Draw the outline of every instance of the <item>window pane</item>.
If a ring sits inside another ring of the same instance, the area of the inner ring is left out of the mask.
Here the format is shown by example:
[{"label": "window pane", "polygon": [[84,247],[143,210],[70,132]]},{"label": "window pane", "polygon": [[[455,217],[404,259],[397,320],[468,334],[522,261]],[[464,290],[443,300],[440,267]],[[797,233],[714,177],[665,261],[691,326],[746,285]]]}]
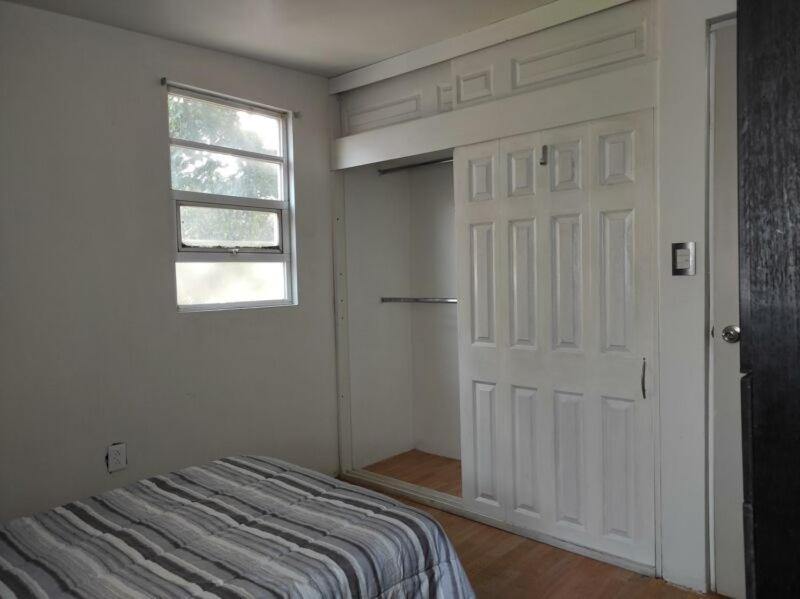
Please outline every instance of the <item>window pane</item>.
[{"label": "window pane", "polygon": [[279,212],[183,205],[179,207],[180,217],[181,242],[183,246],[199,248],[272,248],[280,246]]},{"label": "window pane", "polygon": [[188,262],[177,262],[176,267],[177,301],[182,306],[264,301],[271,300],[283,300],[287,298],[285,269],[287,264],[280,262],[214,262],[210,263]]},{"label": "window pane", "polygon": [[230,148],[281,156],[281,142],[280,137],[281,121],[277,118],[258,112],[246,110],[178,94],[169,94],[168,100],[170,137]]},{"label": "window pane", "polygon": [[281,199],[281,172],[282,168],[280,164],[219,153],[192,149],[173,145],[171,151],[172,189],[242,197],[277,200]]}]

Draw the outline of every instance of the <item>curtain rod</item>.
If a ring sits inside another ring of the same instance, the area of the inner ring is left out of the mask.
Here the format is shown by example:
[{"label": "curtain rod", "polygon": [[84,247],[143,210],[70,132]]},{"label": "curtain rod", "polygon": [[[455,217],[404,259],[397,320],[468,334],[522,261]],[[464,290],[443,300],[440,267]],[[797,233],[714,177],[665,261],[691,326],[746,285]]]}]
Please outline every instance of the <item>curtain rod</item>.
[{"label": "curtain rod", "polygon": [[160,80],[161,85],[189,92],[197,93],[218,98],[240,104],[244,107],[250,107],[258,109],[270,111],[276,113],[290,114],[295,118],[299,118],[302,116],[300,112],[272,106],[226,94],[178,82],[162,77]]},{"label": "curtain rod", "polygon": [[431,165],[437,164],[448,163],[453,163],[453,157],[439,159],[426,161],[418,163],[400,166],[381,169],[378,169],[379,176],[393,172]]}]

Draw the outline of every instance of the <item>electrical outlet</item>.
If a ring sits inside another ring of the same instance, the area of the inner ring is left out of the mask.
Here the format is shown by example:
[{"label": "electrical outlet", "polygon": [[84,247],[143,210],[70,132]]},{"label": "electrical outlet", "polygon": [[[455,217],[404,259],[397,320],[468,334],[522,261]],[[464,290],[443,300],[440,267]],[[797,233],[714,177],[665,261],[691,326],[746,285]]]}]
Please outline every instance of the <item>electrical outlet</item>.
[{"label": "electrical outlet", "polygon": [[107,468],[109,473],[110,473],[127,468],[127,450],[125,442],[119,442],[108,445],[106,458]]}]

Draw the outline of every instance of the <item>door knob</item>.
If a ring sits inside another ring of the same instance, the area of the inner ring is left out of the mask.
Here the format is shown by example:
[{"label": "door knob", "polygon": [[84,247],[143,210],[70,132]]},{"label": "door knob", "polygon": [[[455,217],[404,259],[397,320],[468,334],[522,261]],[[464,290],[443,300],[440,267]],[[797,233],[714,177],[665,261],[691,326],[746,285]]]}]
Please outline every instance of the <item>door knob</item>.
[{"label": "door knob", "polygon": [[739,343],[741,335],[741,328],[737,325],[729,325],[723,328],[722,335],[723,340],[729,343]]}]

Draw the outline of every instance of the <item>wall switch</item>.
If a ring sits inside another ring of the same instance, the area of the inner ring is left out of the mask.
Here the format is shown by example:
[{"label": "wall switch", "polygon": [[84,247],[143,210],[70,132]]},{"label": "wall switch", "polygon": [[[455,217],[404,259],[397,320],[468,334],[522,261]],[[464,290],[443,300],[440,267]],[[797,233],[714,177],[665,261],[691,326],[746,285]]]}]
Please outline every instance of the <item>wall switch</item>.
[{"label": "wall switch", "polygon": [[107,468],[109,473],[110,473],[127,468],[127,451],[126,444],[122,442],[119,442],[108,445],[106,458]]},{"label": "wall switch", "polygon": [[677,243],[672,243],[672,276],[692,276],[696,274],[695,242],[679,242]]}]

